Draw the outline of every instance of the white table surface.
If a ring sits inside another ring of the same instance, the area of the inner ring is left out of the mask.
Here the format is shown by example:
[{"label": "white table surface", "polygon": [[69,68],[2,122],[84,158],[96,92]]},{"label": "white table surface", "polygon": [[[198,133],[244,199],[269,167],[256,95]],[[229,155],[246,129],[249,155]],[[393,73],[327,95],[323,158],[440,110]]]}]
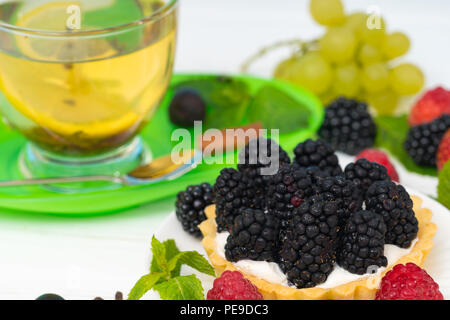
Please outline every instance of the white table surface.
[{"label": "white table surface", "polygon": [[[127,293],[137,279],[146,272],[149,262],[150,240],[152,235],[168,214],[173,211],[173,198],[122,212],[98,217],[80,218],[58,217],[0,210],[0,299],[32,299],[46,292],[67,293],[64,297],[74,299],[80,298],[89,299],[99,295],[111,299],[117,289]],[[181,0],[178,50],[175,70],[179,72],[193,71],[237,73],[241,62],[259,47],[282,39],[301,38],[309,39],[321,35],[322,29],[313,22],[307,10],[307,0]],[[449,43],[450,27],[450,2],[439,0],[412,0],[406,1],[378,0],[345,0],[348,9],[364,10],[370,5],[378,5],[387,20],[389,30],[404,30],[411,36],[414,44],[407,60],[419,63],[426,73],[429,86],[450,83]],[[256,67],[257,74],[268,75],[272,65],[265,63]]]}]

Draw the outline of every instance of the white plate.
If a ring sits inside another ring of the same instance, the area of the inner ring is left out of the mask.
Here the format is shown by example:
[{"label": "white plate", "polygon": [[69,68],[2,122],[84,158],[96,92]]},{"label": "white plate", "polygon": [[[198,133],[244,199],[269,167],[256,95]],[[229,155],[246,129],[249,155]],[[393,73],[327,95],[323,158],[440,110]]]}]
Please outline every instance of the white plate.
[{"label": "white plate", "polygon": [[[436,223],[438,227],[437,233],[434,239],[435,244],[425,263],[425,269],[435,280],[440,286],[441,291],[446,299],[450,299],[450,242],[447,237],[450,233],[450,214],[449,210],[437,202],[419,192],[408,189],[409,195],[416,195],[423,199],[423,207],[431,209],[433,213],[432,221]],[[200,241],[184,232],[174,213],[172,213],[165,221],[156,233],[156,236],[159,240],[174,239],[181,250],[195,250],[206,256],[205,252]],[[183,274],[196,274],[202,281],[205,292],[211,288],[213,279],[212,277],[203,275],[196,272],[188,268],[183,269]],[[158,294],[151,293],[145,296],[151,299],[158,299]]]}]

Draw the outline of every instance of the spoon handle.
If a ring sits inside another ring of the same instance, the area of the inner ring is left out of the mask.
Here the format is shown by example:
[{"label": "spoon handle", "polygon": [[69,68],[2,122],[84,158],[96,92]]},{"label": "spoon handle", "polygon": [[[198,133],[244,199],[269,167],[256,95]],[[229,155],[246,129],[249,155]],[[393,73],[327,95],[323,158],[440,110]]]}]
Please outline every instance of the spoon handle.
[{"label": "spoon handle", "polygon": [[[177,178],[196,167],[196,166],[202,158],[202,152],[195,152],[194,155],[190,155],[189,159],[192,160],[173,167],[169,172],[165,172],[156,167],[158,170],[151,168],[154,170],[141,170],[147,174],[146,178],[144,175],[138,176],[133,176],[132,174],[119,176],[108,176],[108,175],[68,177],[33,179],[29,179],[5,181],[0,181],[0,187],[9,187],[34,185],[68,183],[81,182],[93,182],[100,181],[111,182],[117,184],[129,186],[132,185],[148,185],[165,180],[173,180]],[[165,156],[154,160],[154,164],[158,163],[158,160],[168,163],[167,156]],[[141,168],[147,167],[146,165]]]},{"label": "spoon handle", "polygon": [[101,181],[112,182],[118,184],[127,184],[127,180],[120,176],[116,177],[112,176],[83,176],[79,177],[54,178],[32,179],[17,180],[5,181],[0,181],[0,187],[5,187],[24,186],[29,185],[50,184],[66,183],[81,182],[90,182]]}]

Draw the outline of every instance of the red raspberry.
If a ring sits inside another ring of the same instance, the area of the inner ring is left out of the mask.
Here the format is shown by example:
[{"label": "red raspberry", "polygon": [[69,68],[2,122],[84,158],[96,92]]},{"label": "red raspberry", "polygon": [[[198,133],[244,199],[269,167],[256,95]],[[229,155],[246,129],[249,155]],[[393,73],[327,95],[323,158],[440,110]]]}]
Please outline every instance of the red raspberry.
[{"label": "red raspberry", "polygon": [[429,123],[442,115],[448,113],[450,114],[450,91],[447,90],[441,87],[438,87],[425,93],[423,97],[419,99],[411,111],[409,118],[409,125],[414,126],[425,123]]},{"label": "red raspberry", "polygon": [[450,129],[449,129],[441,140],[437,154],[437,167],[440,172],[446,163],[450,160]]},{"label": "red raspberry", "polygon": [[220,277],[214,280],[214,284],[212,289],[208,291],[207,296],[207,300],[263,300],[263,296],[259,293],[257,287],[252,284],[249,280],[245,279],[241,273],[237,271],[224,271]]},{"label": "red raspberry", "polygon": [[443,300],[443,296],[439,289],[438,284],[429,276],[427,272],[411,262],[404,265],[397,265],[383,277],[380,288],[376,296],[376,300]]},{"label": "red raspberry", "polygon": [[358,156],[357,154],[356,160],[363,158],[364,158],[370,161],[375,162],[382,165],[386,167],[387,171],[388,174],[391,179],[396,182],[399,182],[399,176],[395,168],[388,158],[387,154],[379,150],[375,149],[367,149],[362,151]]}]

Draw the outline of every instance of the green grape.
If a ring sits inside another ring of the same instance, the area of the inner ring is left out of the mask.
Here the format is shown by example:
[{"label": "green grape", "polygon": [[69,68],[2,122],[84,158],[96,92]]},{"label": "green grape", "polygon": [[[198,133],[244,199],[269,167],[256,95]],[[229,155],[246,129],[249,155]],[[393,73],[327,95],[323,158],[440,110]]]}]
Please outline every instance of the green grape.
[{"label": "green grape", "polygon": [[333,91],[336,96],[344,96],[353,98],[356,97],[360,90],[360,71],[358,67],[355,63],[352,63],[347,65],[337,66],[335,70],[335,75],[333,85]]},{"label": "green grape", "polygon": [[412,64],[402,64],[397,66],[391,70],[389,78],[390,84],[393,89],[397,93],[401,95],[412,95],[418,93],[423,87],[425,83],[425,77],[422,71],[416,66]]},{"label": "green grape", "polygon": [[402,56],[407,53],[410,47],[410,41],[408,37],[403,33],[399,32],[395,32],[386,36],[382,44],[382,53],[390,60]]},{"label": "green grape", "polygon": [[358,55],[358,60],[361,64],[366,65],[377,63],[383,61],[383,55],[381,51],[376,47],[372,45],[368,44],[364,44],[360,47]]},{"label": "green grape", "polygon": [[356,38],[354,34],[350,29],[343,27],[336,27],[328,29],[328,31],[320,41],[320,47],[322,55],[330,62],[341,63],[350,61],[354,58],[357,45]]},{"label": "green grape", "polygon": [[374,93],[379,92],[383,90],[388,87],[389,83],[389,71],[386,65],[382,63],[376,63],[374,64],[368,65],[363,68],[361,75],[361,81],[364,89],[369,93]]},{"label": "green grape", "polygon": [[312,16],[319,24],[327,26],[336,26],[342,24],[345,20],[345,14],[343,5],[341,0],[311,0],[310,5],[310,11]]},{"label": "green grape", "polygon": [[290,77],[291,71],[291,67],[294,62],[295,62],[295,58],[293,58],[291,57],[280,62],[275,69],[274,73],[274,77],[276,78],[283,79],[287,79]]},{"label": "green grape", "polygon": [[367,18],[367,14],[366,14],[362,12],[356,12],[347,16],[346,21],[344,25],[345,26],[349,28],[354,32],[357,39],[360,40],[361,36],[361,31],[366,24]]},{"label": "green grape", "polygon": [[307,88],[314,93],[319,95],[327,91],[330,87],[333,75],[331,67],[323,57],[322,58],[318,52],[310,52],[303,56],[304,57],[297,58],[291,67],[291,72],[288,80],[294,84]]},{"label": "green grape", "polygon": [[384,20],[382,17],[375,15],[368,15],[366,22],[362,27],[359,32],[361,39],[364,43],[367,43],[377,47],[381,46],[382,43],[386,35],[386,25]]},{"label": "green grape", "polygon": [[367,99],[371,107],[375,109],[379,115],[392,115],[395,111],[398,105],[399,99],[399,95],[392,90],[388,88],[388,89],[372,94],[367,94]]}]

